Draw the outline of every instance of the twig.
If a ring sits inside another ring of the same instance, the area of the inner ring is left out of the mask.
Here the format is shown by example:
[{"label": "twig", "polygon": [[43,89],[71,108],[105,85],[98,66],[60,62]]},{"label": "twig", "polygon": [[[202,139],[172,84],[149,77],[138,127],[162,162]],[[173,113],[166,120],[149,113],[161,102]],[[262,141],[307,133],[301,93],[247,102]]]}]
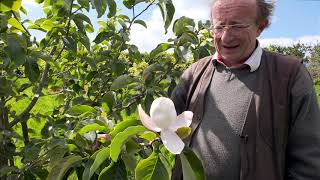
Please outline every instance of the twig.
[{"label": "twig", "polygon": [[120,103],[118,106],[113,112],[122,111],[120,110],[126,109],[131,106],[131,105],[135,103],[143,97],[143,95],[141,94],[137,94],[139,95],[133,96],[133,97],[129,103],[125,106],[122,106]]},{"label": "twig", "polygon": [[[30,38],[32,36],[30,32],[28,30],[24,25],[24,24],[21,23],[17,16],[15,12],[11,10],[11,12],[16,20],[18,21],[28,35]],[[35,44],[37,45],[38,48],[39,46],[38,41],[37,43],[35,40]]]},{"label": "twig", "polygon": [[[72,13],[72,15],[76,13],[83,8],[82,6],[80,7],[75,11]],[[72,10],[72,7],[71,8]]]},{"label": "twig", "polygon": [[148,10],[149,7],[154,4],[155,0],[153,0],[149,5],[138,14],[135,16],[133,18],[130,23],[129,28],[128,26],[128,31],[130,31],[131,27],[136,19],[143,13],[147,10]]},{"label": "twig", "polygon": [[133,5],[132,10],[133,8],[132,13],[132,17],[135,17],[135,5]]}]

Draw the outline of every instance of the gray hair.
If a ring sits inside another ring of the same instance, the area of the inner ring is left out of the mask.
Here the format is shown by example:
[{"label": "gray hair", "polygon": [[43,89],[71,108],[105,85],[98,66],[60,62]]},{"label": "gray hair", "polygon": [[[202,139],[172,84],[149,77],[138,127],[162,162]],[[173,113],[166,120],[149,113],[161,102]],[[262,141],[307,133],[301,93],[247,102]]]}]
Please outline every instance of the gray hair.
[{"label": "gray hair", "polygon": [[[256,0],[257,6],[257,15],[256,24],[258,24],[264,21],[264,20],[268,20],[268,23],[266,27],[268,27],[270,25],[271,21],[271,17],[273,14],[274,9],[275,5],[275,0]],[[219,1],[223,1],[221,0],[211,0],[211,7],[213,6],[215,2]],[[212,12],[211,14],[212,17]],[[210,10],[212,11],[212,9]]]}]

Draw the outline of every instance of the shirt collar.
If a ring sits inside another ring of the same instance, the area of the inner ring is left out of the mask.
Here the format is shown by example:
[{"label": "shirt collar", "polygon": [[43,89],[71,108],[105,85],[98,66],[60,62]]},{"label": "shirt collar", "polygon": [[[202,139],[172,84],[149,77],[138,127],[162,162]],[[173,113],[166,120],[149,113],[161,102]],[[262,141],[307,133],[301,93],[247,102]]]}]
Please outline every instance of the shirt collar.
[{"label": "shirt collar", "polygon": [[[253,53],[251,55],[243,64],[245,64],[249,66],[250,68],[250,72],[254,72],[255,71],[259,68],[261,61],[262,52],[263,52],[261,47],[259,41],[257,41],[257,46]],[[218,58],[218,54],[216,51],[215,54],[213,56],[213,60],[217,60]]]}]

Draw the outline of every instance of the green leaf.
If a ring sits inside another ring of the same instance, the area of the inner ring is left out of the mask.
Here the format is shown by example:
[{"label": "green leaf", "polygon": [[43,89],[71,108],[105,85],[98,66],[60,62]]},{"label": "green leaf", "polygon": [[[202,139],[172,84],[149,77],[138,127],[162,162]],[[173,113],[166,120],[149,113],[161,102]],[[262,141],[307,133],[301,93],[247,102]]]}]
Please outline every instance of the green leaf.
[{"label": "green leaf", "polygon": [[22,5],[20,8],[20,11],[26,15],[27,15],[27,11]]},{"label": "green leaf", "polygon": [[201,59],[205,57],[210,55],[210,50],[209,50],[204,46],[200,46],[199,49],[199,59]]},{"label": "green leaf", "polygon": [[121,132],[130,126],[134,126],[139,124],[139,121],[133,120],[126,120],[124,121],[119,122],[121,123],[117,123],[113,130],[110,133],[111,137],[115,137],[119,132]]},{"label": "green leaf", "polygon": [[162,43],[160,44],[156,47],[156,48],[152,50],[150,54],[151,58],[153,58],[160,53],[165,51],[173,47],[173,45],[171,44],[166,43]]},{"label": "green leaf", "polygon": [[157,5],[160,9],[164,23],[165,33],[167,33],[167,30],[171,23],[175,12],[174,4],[173,6],[172,0],[160,0]]},{"label": "green leaf", "polygon": [[26,59],[26,56],[24,48],[21,43],[21,41],[18,41],[17,37],[18,39],[19,37],[23,39],[23,38],[24,37],[15,35],[11,34],[13,35],[8,35],[8,45],[9,46],[5,47],[5,50],[8,54],[10,58],[14,63],[15,65],[15,67],[17,67],[25,63]]},{"label": "green leaf", "polygon": [[[82,179],[85,180],[89,180],[89,177],[90,169],[94,161],[95,156],[94,158],[90,158],[85,164],[84,166],[84,170],[82,174]],[[96,153],[100,152],[101,149],[97,151],[93,154],[98,154]],[[80,180],[80,176],[78,176],[79,178]]]},{"label": "green leaf", "polygon": [[125,141],[132,136],[143,132],[147,130],[142,126],[133,126],[127,128],[122,132],[118,133],[113,139],[110,146],[110,156],[112,159],[112,160],[116,162],[121,151],[121,148]]},{"label": "green leaf", "polygon": [[111,164],[107,167],[102,170],[99,176],[99,180],[127,180],[127,174],[126,167],[122,160],[121,160],[117,162],[111,162]]},{"label": "green leaf", "polygon": [[18,12],[21,6],[21,4],[22,0],[2,0],[0,3],[0,10],[3,12],[11,11],[12,10]]},{"label": "green leaf", "polygon": [[85,27],[86,32],[91,33],[95,32],[94,31],[94,29],[92,25],[88,24],[86,24]]},{"label": "green leaf", "polygon": [[134,154],[139,152],[140,150],[141,152],[141,146],[136,141],[131,138],[132,139],[130,139],[125,143],[126,153],[127,154]]},{"label": "green leaf", "polygon": [[0,33],[5,32],[6,31],[8,27],[7,26],[8,20],[6,16],[2,14],[0,14]]},{"label": "green leaf", "polygon": [[73,116],[78,116],[82,115],[86,113],[96,113],[96,111],[93,107],[86,105],[76,105],[74,106],[73,106],[69,109],[66,111],[66,114]]},{"label": "green leaf", "polygon": [[85,167],[84,171],[83,172],[82,179],[86,180],[90,178],[87,177],[89,177],[90,169],[94,162],[97,156],[97,154],[99,154],[102,150],[106,149],[104,148],[102,149],[97,150],[92,156],[91,154],[91,156],[87,162],[86,162],[84,167]]},{"label": "green leaf", "polygon": [[80,42],[84,45],[87,50],[90,51],[90,40],[87,35],[83,33],[79,33],[79,38]]},{"label": "green leaf", "polygon": [[203,180],[205,179],[204,170],[202,164],[200,160],[196,155],[190,148],[186,147],[185,147],[183,151],[180,155],[182,165],[183,175],[183,179],[186,180]]},{"label": "green leaf", "polygon": [[106,10],[107,2],[106,0],[94,0],[90,2],[93,2],[94,6],[95,7],[98,14],[98,18],[99,18],[104,14]]},{"label": "green leaf", "polygon": [[193,19],[192,19],[184,16],[180,18],[175,21],[173,25],[173,31],[175,34],[175,35],[179,37],[180,36],[185,32],[190,31],[194,31],[195,23]]},{"label": "green leaf", "polygon": [[86,138],[85,138],[79,134],[77,133],[74,139],[75,144],[79,147],[82,148],[87,146],[88,144],[86,140]]},{"label": "green leaf", "polygon": [[77,52],[77,43],[73,38],[69,37],[63,37],[63,41],[66,46],[71,50],[74,52]]},{"label": "green leaf", "polygon": [[89,124],[83,127],[78,131],[70,136],[71,139],[75,137],[77,133],[78,134],[82,134],[80,135],[87,133],[91,131],[97,131],[97,130],[102,132],[106,132],[108,130],[106,126],[95,123],[91,124]]},{"label": "green leaf", "polygon": [[30,57],[31,56],[35,58],[39,58],[45,61],[52,61],[52,57],[47,54],[45,53],[47,52],[37,51],[33,51],[30,53]]},{"label": "green leaf", "polygon": [[24,161],[31,161],[37,158],[38,158],[40,150],[41,150],[41,147],[36,145],[27,145],[26,147],[25,145],[24,151],[25,153],[23,155]]},{"label": "green leaf", "polygon": [[40,75],[40,70],[38,65],[36,59],[35,59],[32,57],[29,58],[28,57],[24,65],[25,67],[25,73],[28,78],[31,82],[35,82],[39,79]]},{"label": "green leaf", "polygon": [[124,162],[127,168],[128,169],[132,172],[134,172],[138,162],[136,156],[133,154],[132,154],[125,153],[121,155],[121,158]]},{"label": "green leaf", "polygon": [[78,0],[78,3],[88,11],[90,10],[90,8],[89,1],[87,0]]},{"label": "green leaf", "polygon": [[100,125],[96,123],[92,123],[94,124],[89,124],[85,126],[78,131],[79,134],[84,134],[90,131],[97,131],[95,130],[103,131],[107,131],[107,128],[104,126]]},{"label": "green leaf", "polygon": [[136,20],[133,22],[141,25],[145,27],[146,29],[147,27],[147,26],[145,22],[146,21],[140,20]]},{"label": "green leaf", "polygon": [[2,97],[10,95],[12,87],[12,85],[11,81],[8,81],[5,77],[1,76],[0,77],[0,85],[1,83],[0,90],[0,97]]},{"label": "green leaf", "polygon": [[128,86],[128,85],[131,81],[131,77],[128,75],[122,75],[118,77],[117,77],[113,82],[110,88],[112,90],[116,90],[124,88]]},{"label": "green leaf", "polygon": [[113,0],[107,0],[109,11],[108,15],[106,16],[109,18],[110,18],[116,15],[117,6],[115,1]]},{"label": "green leaf", "polygon": [[90,18],[85,15],[81,13],[76,13],[78,14],[75,14],[73,18],[76,19],[87,22],[88,24],[92,25]]},{"label": "green leaf", "polygon": [[146,132],[140,135],[139,137],[145,139],[149,141],[153,141],[156,137],[157,139],[157,134],[153,132],[149,131],[146,131]]},{"label": "green leaf", "polygon": [[158,154],[154,152],[146,159],[140,161],[137,166],[135,172],[135,179],[138,180],[168,180],[170,179],[169,174],[166,168],[162,162]]},{"label": "green leaf", "polygon": [[164,145],[160,145],[160,153],[161,151],[160,157],[162,161],[168,170],[169,173],[171,173],[173,168],[175,167],[176,157],[176,155],[175,155],[168,151],[168,150]]},{"label": "green leaf", "polygon": [[14,27],[22,31],[24,31],[24,29],[22,25],[21,26],[20,22],[16,21],[18,20],[14,18],[10,18],[8,21],[8,25],[9,24]]},{"label": "green leaf", "polygon": [[41,25],[39,26],[48,32],[55,26],[53,22],[52,21],[47,19],[48,20],[43,21]]},{"label": "green leaf", "polygon": [[35,0],[35,2],[39,4],[43,3],[44,0]]},{"label": "green leaf", "polygon": [[199,42],[197,38],[197,36],[194,32],[190,32],[191,31],[187,32],[183,32],[179,38],[178,39],[177,45],[180,46],[182,46],[188,43],[198,44]]},{"label": "green leaf", "polygon": [[142,76],[145,78],[143,79],[147,79],[149,75],[151,75],[153,72],[158,71],[163,71],[165,70],[163,66],[159,64],[152,64],[146,68],[143,72]]},{"label": "green leaf", "polygon": [[83,21],[84,20],[73,18],[73,20],[77,27],[80,33],[86,32],[85,31],[85,27]]},{"label": "green leaf", "polygon": [[89,170],[89,173],[87,177],[85,176],[83,176],[83,178],[84,180],[91,179],[92,176],[101,165],[101,164],[105,162],[110,155],[110,151],[109,147],[105,147],[102,149],[97,153],[93,163]]},{"label": "green leaf", "polygon": [[128,9],[132,9],[133,7],[134,6],[139,3],[146,1],[144,0],[124,0],[123,3]]},{"label": "green leaf", "polygon": [[47,156],[50,160],[50,164],[53,165],[54,165],[61,160],[68,151],[68,148],[64,145],[58,145],[52,148],[47,151]]},{"label": "green leaf", "polygon": [[103,96],[102,101],[102,106],[103,110],[107,113],[110,112],[110,109],[111,111],[116,101],[116,96],[115,92],[111,91],[110,91],[108,92]]},{"label": "green leaf", "polygon": [[47,180],[62,180],[66,172],[71,168],[78,163],[82,161],[82,157],[80,156],[75,156],[71,155],[64,158],[55,165],[52,169],[47,178]]},{"label": "green leaf", "polygon": [[103,31],[99,33],[96,37],[93,42],[95,42],[97,44],[101,43],[101,42],[110,38],[113,34],[112,32],[108,31]]}]

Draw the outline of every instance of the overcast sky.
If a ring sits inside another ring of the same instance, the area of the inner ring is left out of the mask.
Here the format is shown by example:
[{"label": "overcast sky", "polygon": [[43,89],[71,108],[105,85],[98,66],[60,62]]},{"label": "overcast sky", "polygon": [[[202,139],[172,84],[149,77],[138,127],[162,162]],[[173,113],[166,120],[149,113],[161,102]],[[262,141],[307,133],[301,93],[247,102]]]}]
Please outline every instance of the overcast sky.
[{"label": "overcast sky", "polygon": [[[299,42],[307,44],[314,44],[320,41],[320,0],[278,0],[276,3],[276,7],[271,26],[263,32],[259,39],[263,47],[270,44],[289,45]],[[165,41],[172,36],[171,27],[167,35],[164,34],[163,21],[159,10],[155,5],[153,8],[146,12],[142,18],[146,21],[148,27],[147,29],[140,25],[134,25],[130,37],[133,44],[137,45],[141,51],[149,51],[156,47],[157,44]],[[195,19],[196,21],[201,20],[207,20],[210,16],[208,4],[209,4],[209,0],[173,0],[174,5],[176,10],[174,20],[182,16],[186,16]],[[23,6],[27,9],[28,13],[27,18],[33,20],[42,17],[44,17],[41,6],[37,5],[33,0],[23,0]],[[99,27],[96,23],[97,19],[97,15],[95,11],[91,11],[89,15],[97,31]],[[141,4],[137,10],[137,12],[146,6],[145,4]],[[89,34],[89,38],[94,38],[96,34]],[[129,17],[132,13],[123,10],[123,13],[128,13]],[[100,21],[107,20],[104,15],[100,20]],[[120,6],[119,9],[126,9]],[[115,0],[118,2],[123,2],[119,0]]]}]

